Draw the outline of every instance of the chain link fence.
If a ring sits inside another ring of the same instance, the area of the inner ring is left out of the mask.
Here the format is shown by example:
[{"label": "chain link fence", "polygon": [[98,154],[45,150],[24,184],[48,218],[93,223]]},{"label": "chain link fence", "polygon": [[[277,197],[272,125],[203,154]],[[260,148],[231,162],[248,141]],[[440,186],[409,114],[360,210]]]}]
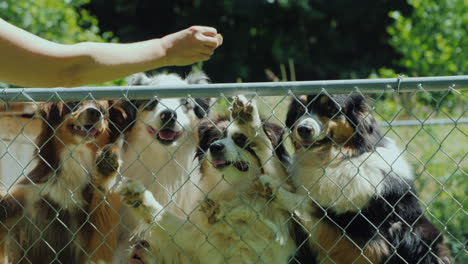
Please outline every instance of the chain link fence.
[{"label": "chain link fence", "polygon": [[466,215],[468,177],[467,152],[468,115],[467,98],[468,76],[264,83],[208,84],[204,75],[192,75],[183,80],[171,74],[149,78],[139,76],[126,87],[87,87],[63,89],[3,89],[0,98],[0,263],[364,263],[467,263],[468,222]]}]

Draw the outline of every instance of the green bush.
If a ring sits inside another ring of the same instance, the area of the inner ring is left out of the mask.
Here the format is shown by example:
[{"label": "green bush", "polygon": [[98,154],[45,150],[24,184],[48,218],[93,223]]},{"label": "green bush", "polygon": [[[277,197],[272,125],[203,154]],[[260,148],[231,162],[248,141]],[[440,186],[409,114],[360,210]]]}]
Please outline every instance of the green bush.
[{"label": "green bush", "polygon": [[[90,15],[88,11],[79,8],[91,0],[2,0],[0,3],[0,17],[5,20],[21,28],[48,40],[54,41],[59,43],[68,44],[87,41],[99,42],[110,41],[116,41],[111,32],[100,32],[97,19]],[[0,83],[0,87],[7,85]]]},{"label": "green bush", "polygon": [[[409,4],[414,8],[410,16],[404,16],[400,11],[392,11],[389,15],[394,19],[394,23],[386,29],[390,35],[389,44],[401,55],[400,59],[394,62],[394,68],[379,68],[378,73],[370,76],[386,78],[396,77],[400,74],[405,77],[462,75],[467,73],[468,67],[468,40],[466,36],[468,25],[468,0],[408,0]],[[405,105],[413,107],[416,102],[426,105],[431,105],[435,111],[445,110],[452,113],[458,107],[464,104],[463,96],[451,94],[433,92],[431,93],[420,93],[416,96],[396,98]],[[406,110],[411,113],[411,108]],[[442,104],[438,102],[442,99]]]},{"label": "green bush", "polygon": [[[466,33],[468,26],[468,1],[464,0],[408,0],[409,4],[413,6],[413,14],[409,17],[405,17],[398,11],[390,12],[390,16],[395,19],[395,23],[388,28],[388,32],[391,36],[390,43],[402,56],[396,64],[404,68],[405,70],[404,74],[408,76],[429,76],[452,75],[461,75],[467,72],[468,66],[468,40],[466,37]],[[381,75],[385,72],[381,70]]]},{"label": "green bush", "polygon": [[98,25],[97,19],[89,15],[88,11],[78,8],[91,0],[3,0],[0,4],[0,17],[13,24],[46,39],[62,43],[74,43],[84,41],[94,41],[98,42],[107,41],[112,38],[112,33],[101,34]]}]

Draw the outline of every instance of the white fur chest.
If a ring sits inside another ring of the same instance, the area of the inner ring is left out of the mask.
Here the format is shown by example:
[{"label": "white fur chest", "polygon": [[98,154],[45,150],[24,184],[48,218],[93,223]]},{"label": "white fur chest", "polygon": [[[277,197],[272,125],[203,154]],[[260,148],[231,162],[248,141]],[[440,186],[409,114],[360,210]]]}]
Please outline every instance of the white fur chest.
[{"label": "white fur chest", "polygon": [[183,183],[187,181],[195,165],[194,158],[196,145],[191,142],[192,138],[183,138],[179,139],[180,143],[176,143],[170,146],[164,146],[158,142],[148,134],[140,122],[138,122],[136,127],[134,127],[131,135],[129,136],[127,144],[122,157],[124,163],[121,170],[122,175],[129,178],[135,179],[143,183],[156,197],[160,203],[165,204],[169,199],[172,193],[178,190]]},{"label": "white fur chest", "polygon": [[[320,159],[317,154],[306,152],[304,156],[295,157],[295,162],[293,165],[293,172],[299,192],[309,196],[322,207],[331,207],[338,213],[343,213],[349,211],[358,211],[367,204],[370,198],[376,195],[380,195],[385,188],[387,181],[391,178],[398,180],[411,180],[412,176],[411,171],[405,160],[401,157],[401,153],[394,144],[391,140],[386,147],[378,147],[375,152],[367,153],[355,158],[342,159],[338,157],[325,166],[320,166],[312,160]],[[339,155],[338,151],[335,155]]]},{"label": "white fur chest", "polygon": [[90,174],[94,170],[95,164],[94,160],[96,155],[85,145],[79,145],[77,146],[70,146],[60,153],[60,166],[57,172],[59,175],[52,175],[49,181],[43,185],[43,193],[48,195],[52,200],[64,208],[70,209],[84,206],[85,202],[82,194],[84,189],[90,181]]},{"label": "white fur chest", "polygon": [[203,226],[203,230],[208,236],[209,243],[204,243],[200,252],[200,263],[223,263],[227,262],[232,263],[287,263],[288,259],[295,253],[295,244],[289,234],[288,214],[262,198],[255,200],[246,200],[242,198],[237,198],[230,201],[222,201],[219,203],[221,214],[218,222],[215,225],[207,224]]}]

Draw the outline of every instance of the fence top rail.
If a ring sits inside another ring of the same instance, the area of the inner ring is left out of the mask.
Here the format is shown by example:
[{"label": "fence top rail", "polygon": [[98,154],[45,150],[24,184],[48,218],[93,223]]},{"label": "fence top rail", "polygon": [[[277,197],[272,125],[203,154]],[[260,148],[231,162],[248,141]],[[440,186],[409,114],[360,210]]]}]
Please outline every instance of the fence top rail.
[{"label": "fence top rail", "polygon": [[296,94],[309,94],[324,91],[328,93],[350,93],[354,91],[359,91],[363,93],[375,93],[398,92],[463,90],[468,90],[468,75],[461,76],[420,77],[400,78],[372,79],[335,80],[317,81],[275,82],[241,83],[206,84],[197,84],[186,86],[163,85],[157,86],[119,86],[97,87],[57,88],[2,88],[0,96],[0,102],[28,102],[35,101],[39,102],[50,101],[73,101],[87,99],[92,100],[128,98],[133,100],[142,99],[173,97],[184,97],[188,96],[199,97],[234,96],[238,94],[268,96],[277,96],[291,93]]}]

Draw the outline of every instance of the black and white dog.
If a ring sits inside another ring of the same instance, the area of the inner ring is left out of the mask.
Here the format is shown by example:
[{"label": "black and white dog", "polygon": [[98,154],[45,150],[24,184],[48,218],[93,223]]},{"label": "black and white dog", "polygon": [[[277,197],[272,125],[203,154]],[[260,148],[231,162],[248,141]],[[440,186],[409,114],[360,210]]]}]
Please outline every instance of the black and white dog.
[{"label": "black and white dog", "polygon": [[[298,195],[289,197],[277,196],[285,202],[290,202],[296,199],[296,206],[289,210],[296,210],[307,232],[311,234],[309,245],[315,252],[319,263],[450,263],[449,253],[443,244],[443,237],[433,224],[429,222],[420,206],[414,187],[411,169],[394,142],[383,135],[371,113],[370,107],[362,95],[326,95],[322,94],[293,98],[287,116],[286,125],[290,128],[295,151],[291,172]],[[301,201],[299,197],[308,197]]]},{"label": "black and white dog", "polygon": [[[185,215],[184,209],[190,206],[185,204],[193,200],[188,197],[197,188],[192,185],[198,181],[191,175],[198,163],[193,157],[197,144],[197,132],[196,127],[207,114],[210,106],[210,99],[179,98],[175,99],[168,98],[148,100],[126,101],[120,103],[120,107],[124,111],[119,115],[111,115],[113,122],[120,134],[124,134],[124,143],[122,157],[123,163],[121,171],[122,175],[142,182],[155,196],[157,201],[165,206],[169,206],[179,214]],[[128,85],[184,85],[204,83],[209,83],[208,77],[202,73],[192,73],[185,80],[175,74],[160,74],[149,78],[144,73],[133,75]]]},{"label": "black and white dog", "polygon": [[296,254],[296,246],[290,232],[290,213],[275,201],[270,201],[272,190],[268,187],[274,184],[281,185],[285,192],[290,192],[285,163],[286,155],[285,148],[281,145],[283,130],[280,126],[269,123],[262,123],[255,105],[244,98],[237,97],[234,101],[231,111],[232,118],[203,122],[199,128],[199,150],[197,154],[201,165],[199,170],[200,176],[199,188],[205,193],[201,198],[201,208],[194,210],[189,219],[179,217],[160,205],[142,185],[132,181],[123,184],[120,191],[126,204],[130,205],[133,213],[139,217],[143,224],[143,228],[149,231],[144,236],[146,241],[141,241],[136,245],[129,262],[136,264],[153,263],[287,263]]}]

